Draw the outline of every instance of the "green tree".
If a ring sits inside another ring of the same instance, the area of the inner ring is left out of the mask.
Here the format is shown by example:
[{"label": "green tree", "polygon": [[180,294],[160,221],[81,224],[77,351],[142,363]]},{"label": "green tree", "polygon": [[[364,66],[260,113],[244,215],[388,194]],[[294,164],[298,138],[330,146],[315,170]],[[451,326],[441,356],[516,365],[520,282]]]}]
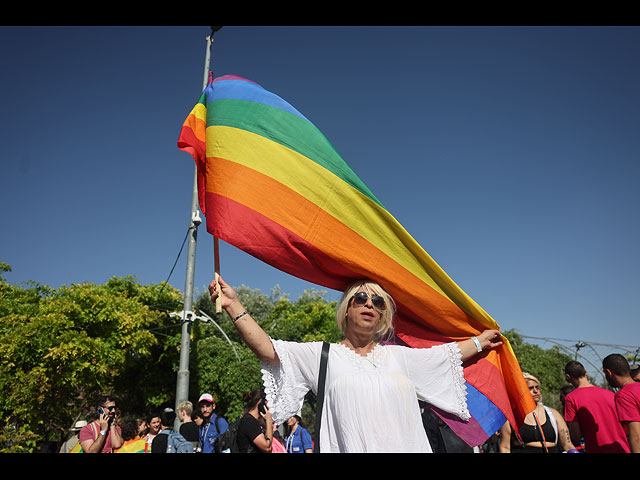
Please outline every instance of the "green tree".
[{"label": "green tree", "polygon": [[559,395],[561,387],[567,383],[564,373],[564,368],[567,362],[573,360],[570,356],[561,352],[558,347],[554,346],[549,349],[543,349],[537,345],[529,344],[524,342],[521,336],[512,330],[508,330],[503,333],[509,340],[523,372],[530,373],[539,379],[541,383],[542,402],[551,407],[560,410],[561,404]]},{"label": "green tree", "polygon": [[[197,367],[197,382],[196,388],[199,393],[207,391],[213,394],[216,399],[217,411],[228,419],[235,419],[243,410],[242,394],[262,385],[262,377],[259,362],[253,353],[246,347],[237,334],[231,320],[226,313],[215,315],[208,292],[203,292],[193,304],[213,317],[231,340],[232,344],[223,339],[218,329],[211,325],[199,324],[195,349],[197,353],[194,363]],[[256,289],[252,289],[243,285],[235,289],[242,304],[268,335],[275,339],[304,342],[324,340],[330,342],[339,341],[342,337],[335,320],[336,303],[328,301],[324,298],[326,291],[312,289],[307,290],[295,301],[291,301],[288,295],[283,295],[277,286],[269,296]],[[313,424],[315,405],[315,397],[309,393],[303,409],[303,419],[308,426]]]},{"label": "green tree", "polygon": [[[165,309],[175,309],[180,303],[179,291],[165,285],[141,286],[131,277],[113,278],[104,285],[76,284],[55,289],[30,281],[22,286],[11,285],[0,275],[0,387],[3,394],[0,398],[0,429],[0,451],[32,451],[37,441],[60,441],[76,418],[86,418],[98,395],[108,392],[122,395],[120,405],[124,412],[135,406],[139,407],[160,397],[162,401],[170,397],[169,392],[160,392],[159,377],[166,383],[166,376],[157,374],[175,365],[178,354],[175,342],[159,340],[152,331],[170,323]],[[10,437],[20,435],[29,440],[20,446],[11,443]],[[11,271],[8,265],[0,264],[1,272]]]}]

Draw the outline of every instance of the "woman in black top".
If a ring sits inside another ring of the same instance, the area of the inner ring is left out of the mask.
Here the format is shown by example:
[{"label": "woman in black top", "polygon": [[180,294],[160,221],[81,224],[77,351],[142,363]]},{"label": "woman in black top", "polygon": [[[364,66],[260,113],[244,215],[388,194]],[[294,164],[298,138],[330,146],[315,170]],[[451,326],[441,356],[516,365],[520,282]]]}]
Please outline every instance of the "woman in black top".
[{"label": "woman in black top", "polygon": [[242,418],[238,428],[237,442],[240,453],[270,453],[271,449],[273,434],[273,422],[271,414],[266,405],[265,395],[263,389],[257,389],[244,395],[244,398],[247,403],[246,412]]},{"label": "woman in black top", "polygon": [[513,433],[510,425],[507,421],[500,430],[501,439],[499,449],[501,453],[557,453],[565,451],[572,453],[578,453],[571,441],[567,425],[562,416],[557,410],[543,405],[541,401],[542,397],[540,390],[540,381],[532,375],[524,373],[524,377],[528,385],[533,399],[536,404],[535,410],[526,416],[518,437]]}]

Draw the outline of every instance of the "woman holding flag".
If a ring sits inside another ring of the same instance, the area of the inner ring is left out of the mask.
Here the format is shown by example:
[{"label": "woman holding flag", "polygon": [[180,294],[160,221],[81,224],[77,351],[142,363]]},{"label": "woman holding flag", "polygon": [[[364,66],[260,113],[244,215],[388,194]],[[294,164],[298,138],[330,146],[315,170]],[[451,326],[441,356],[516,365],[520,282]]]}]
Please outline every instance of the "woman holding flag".
[{"label": "woman holding flag", "polygon": [[[323,452],[432,452],[422,422],[417,399],[425,401],[440,411],[466,420],[470,417],[466,402],[466,390],[462,363],[483,351],[503,345],[499,330],[486,330],[476,337],[427,348],[410,348],[398,345],[382,345],[378,340],[391,333],[395,306],[393,299],[379,284],[368,281],[357,281],[345,290],[337,309],[337,322],[344,336],[340,343],[332,344],[329,352],[324,407],[321,412],[323,420],[315,439]],[[317,391],[322,342],[297,343],[271,339],[258,325],[240,303],[233,288],[218,276],[218,281],[212,281],[209,290],[214,304],[222,292],[220,300],[222,308],[228,313],[240,335],[261,362],[265,390],[275,424],[280,424],[299,411],[308,390]]]}]

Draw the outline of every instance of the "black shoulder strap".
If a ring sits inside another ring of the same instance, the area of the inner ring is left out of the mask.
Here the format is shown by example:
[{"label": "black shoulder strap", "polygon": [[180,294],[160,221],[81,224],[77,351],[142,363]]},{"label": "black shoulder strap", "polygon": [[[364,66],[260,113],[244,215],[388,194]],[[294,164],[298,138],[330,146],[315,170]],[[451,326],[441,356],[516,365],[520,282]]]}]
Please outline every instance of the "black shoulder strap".
[{"label": "black shoulder strap", "polygon": [[316,411],[315,434],[314,453],[320,453],[320,434],[321,420],[323,408],[324,396],[325,381],[328,359],[328,355],[330,344],[326,342],[323,342],[318,380],[318,384],[316,398]]}]

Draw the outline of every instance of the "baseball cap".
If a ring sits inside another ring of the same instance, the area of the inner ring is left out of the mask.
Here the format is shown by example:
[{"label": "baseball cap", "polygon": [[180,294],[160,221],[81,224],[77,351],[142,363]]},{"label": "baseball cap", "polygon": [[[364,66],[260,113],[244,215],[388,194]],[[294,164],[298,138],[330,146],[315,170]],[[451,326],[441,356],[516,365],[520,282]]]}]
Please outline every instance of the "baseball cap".
[{"label": "baseball cap", "polygon": [[206,402],[213,403],[214,401],[213,397],[211,394],[205,393],[201,395],[198,401],[198,403],[205,401]]}]

